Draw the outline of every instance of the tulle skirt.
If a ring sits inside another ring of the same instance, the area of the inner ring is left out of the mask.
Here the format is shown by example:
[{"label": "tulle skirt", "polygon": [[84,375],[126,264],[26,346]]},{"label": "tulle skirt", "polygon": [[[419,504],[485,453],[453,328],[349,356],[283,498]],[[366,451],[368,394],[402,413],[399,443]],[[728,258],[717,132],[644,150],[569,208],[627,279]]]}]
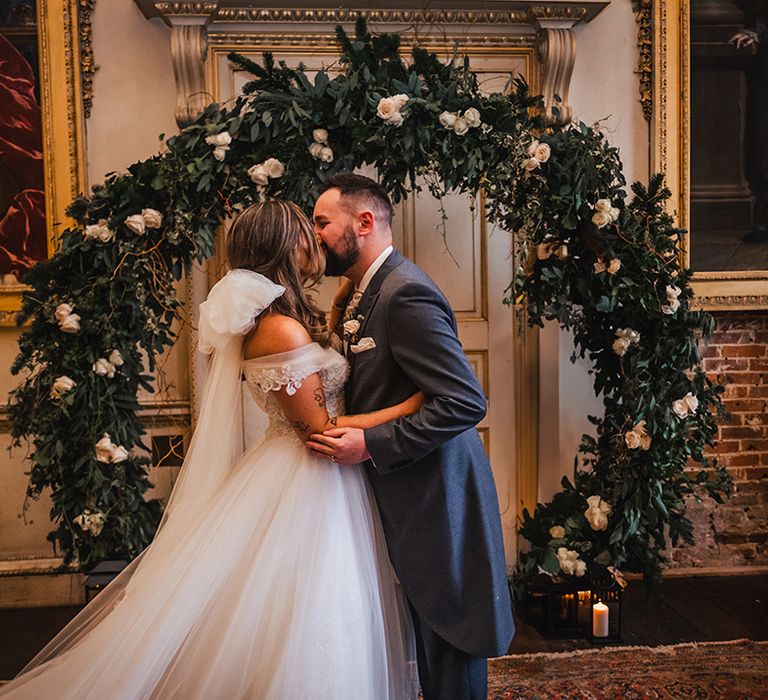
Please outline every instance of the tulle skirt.
[{"label": "tulle skirt", "polygon": [[179,503],[152,543],[126,573],[104,590],[15,680],[0,689],[0,698],[60,699],[117,699],[162,698],[235,700],[239,698],[397,700],[417,697],[416,669],[410,620],[388,559],[377,512],[362,468],[338,465],[313,455],[294,437],[269,439],[245,452],[235,463],[218,493],[206,506],[186,509]]}]

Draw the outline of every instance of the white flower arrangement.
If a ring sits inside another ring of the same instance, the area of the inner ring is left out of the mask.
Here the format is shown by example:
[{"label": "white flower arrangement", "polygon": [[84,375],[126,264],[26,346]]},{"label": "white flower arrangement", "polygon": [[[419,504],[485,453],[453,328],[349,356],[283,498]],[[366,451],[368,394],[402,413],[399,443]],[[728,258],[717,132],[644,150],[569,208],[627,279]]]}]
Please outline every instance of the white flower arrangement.
[{"label": "white flower arrangement", "polygon": [[620,328],[615,331],[616,339],[613,343],[612,347],[615,353],[620,356],[624,356],[632,344],[640,343],[640,333],[630,328]]},{"label": "white flower arrangement", "polygon": [[137,235],[144,235],[146,230],[146,225],[143,216],[140,214],[129,215],[125,220],[124,225],[131,231]]},{"label": "white flower arrangement", "polygon": [[541,164],[547,162],[551,155],[551,148],[548,144],[539,142],[538,140],[533,140],[526,149],[525,153],[527,157],[524,166],[525,171],[529,173],[539,168]]},{"label": "white flower arrangement", "polygon": [[461,113],[444,111],[439,116],[440,124],[447,130],[452,131],[459,136],[465,135],[471,128],[477,128],[483,126],[480,113],[476,108],[472,107]]},{"label": "white flower arrangement", "polygon": [[661,306],[662,312],[667,315],[674,315],[680,307],[681,303],[679,299],[682,290],[678,287],[674,285],[667,285],[666,290],[666,294],[667,304]]},{"label": "white flower arrangement", "polygon": [[119,463],[125,461],[129,456],[128,451],[122,446],[114,444],[111,440],[109,433],[104,433],[102,438],[96,443],[95,448],[96,460],[103,463]]},{"label": "white flower arrangement", "polygon": [[632,450],[640,448],[645,451],[649,450],[652,442],[651,436],[647,433],[645,420],[641,420],[629,431],[625,432],[625,443],[628,448]]},{"label": "white flower arrangement", "polygon": [[114,232],[109,228],[105,219],[100,219],[97,224],[93,224],[86,226],[84,233],[84,239],[95,239],[105,243],[111,241],[114,237]]},{"label": "white flower arrangement", "polygon": [[67,303],[61,303],[56,308],[54,314],[60,328],[63,332],[72,334],[77,333],[80,329],[80,316],[76,314],[72,313],[73,307]]},{"label": "white flower arrangement", "polygon": [[103,512],[87,509],[74,518],[73,522],[79,526],[83,531],[91,534],[92,536],[97,537],[101,534],[106,520],[106,516]]},{"label": "white flower arrangement", "polygon": [[556,554],[560,568],[566,575],[574,575],[578,577],[583,577],[586,572],[586,563],[579,558],[578,552],[563,547],[559,547]]},{"label": "white flower arrangement", "polygon": [[114,377],[116,372],[116,369],[124,364],[124,360],[118,350],[114,350],[110,353],[109,358],[99,358],[93,363],[92,368],[93,372],[100,376],[105,376],[110,379]]},{"label": "white flower arrangement", "polygon": [[74,388],[77,384],[75,381],[66,375],[61,375],[55,379],[50,392],[51,399],[60,399],[68,392]]},{"label": "white flower arrangement", "polygon": [[227,151],[229,150],[232,138],[228,131],[224,131],[217,134],[206,137],[205,142],[210,145],[214,146],[213,154],[215,159],[222,162],[225,159]]},{"label": "white flower arrangement", "polygon": [[690,392],[689,392],[681,399],[675,400],[672,405],[672,409],[676,416],[683,419],[695,414],[699,406],[699,399]]},{"label": "white flower arrangement", "polygon": [[285,172],[285,166],[281,161],[275,158],[269,158],[261,163],[251,166],[247,172],[251,180],[259,187],[265,187],[268,183],[270,179],[276,179],[282,177]]},{"label": "white flower arrangement", "polygon": [[616,207],[614,207],[610,199],[598,199],[594,207],[595,211],[591,221],[599,228],[602,228],[612,223],[617,222],[621,211]]},{"label": "white flower arrangement", "polygon": [[398,94],[393,96],[381,98],[377,106],[377,115],[386,124],[398,127],[403,123],[405,117],[402,113],[402,109],[410,98],[404,94]]},{"label": "white flower arrangement", "polygon": [[592,529],[596,531],[606,530],[608,525],[608,516],[612,511],[612,507],[598,495],[594,495],[587,498],[588,507],[584,514]]}]

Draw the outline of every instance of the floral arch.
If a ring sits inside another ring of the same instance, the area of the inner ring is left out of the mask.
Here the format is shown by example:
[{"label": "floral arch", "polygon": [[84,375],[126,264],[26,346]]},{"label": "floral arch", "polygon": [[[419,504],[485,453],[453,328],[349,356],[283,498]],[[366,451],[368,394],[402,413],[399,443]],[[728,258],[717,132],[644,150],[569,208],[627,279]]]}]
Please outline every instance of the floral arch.
[{"label": "floral arch", "polygon": [[[371,35],[361,19],[352,38],[337,28],[343,72],[333,78],[321,70],[313,80],[266,55],[262,66],[233,53],[231,60],[254,76],[231,106],[212,104],[179,134],[168,139],[166,151],[109,178],[70,206],[76,225],[63,232],[58,253],[29,272],[20,322],[28,321],[13,370],[24,378],[11,397],[10,412],[16,445],[31,440],[28,496],[33,498],[50,488],[54,526],[48,538],[66,560],[87,567],[107,557],[134,557],[150,542],[162,511],[159,501],[144,499],[149,484],[136,393],[141,386],[149,390],[154,358],[175,340],[171,326],[181,307],[173,284],[212,252],[216,231],[223,219],[263,196],[292,199],[310,211],[319,184],[335,172],[375,163],[382,183],[396,202],[408,196],[421,176],[436,196],[451,191],[484,193],[489,220],[504,230],[516,231],[521,264],[505,302],[524,296],[531,324],[554,320],[574,333],[576,354],[591,360],[595,389],[606,407],[603,418],[591,418],[597,435],[583,438],[573,477],[551,501],[526,514],[520,532],[531,544],[522,558],[522,569],[577,577],[612,565],[657,578],[668,541],[691,540],[692,528],[684,512],[684,498],[699,484],[718,499],[728,486],[724,470],[706,471],[705,446],[712,443],[722,390],[700,370],[696,338],[711,331],[712,318],[691,308],[690,272],[680,267],[680,232],[663,208],[667,194],[660,174],[646,187],[635,183],[628,199],[618,153],[599,131],[583,124],[561,127],[544,122],[540,103],[519,80],[510,94],[481,95],[467,59],[447,62],[416,48],[407,64],[400,57],[398,35]],[[685,467],[693,462],[702,466],[695,476]]]}]

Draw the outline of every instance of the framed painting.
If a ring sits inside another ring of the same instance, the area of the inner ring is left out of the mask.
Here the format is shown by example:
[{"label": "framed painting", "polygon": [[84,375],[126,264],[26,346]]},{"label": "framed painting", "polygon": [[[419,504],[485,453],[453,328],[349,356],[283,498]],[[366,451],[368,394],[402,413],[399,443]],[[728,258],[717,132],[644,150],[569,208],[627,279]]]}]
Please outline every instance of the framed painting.
[{"label": "framed painting", "polygon": [[89,9],[92,3],[75,0],[0,0],[0,174],[0,325],[13,325],[20,306],[23,274],[36,263],[48,258],[56,248],[58,235],[69,223],[65,210],[75,196],[84,190],[83,94],[81,89],[79,4]]},{"label": "framed painting", "polygon": [[665,171],[672,194],[671,206],[681,227],[688,231],[683,253],[694,272],[694,288],[699,306],[711,310],[768,309],[768,2],[761,0],[652,0],[653,22],[653,63],[651,171]]}]

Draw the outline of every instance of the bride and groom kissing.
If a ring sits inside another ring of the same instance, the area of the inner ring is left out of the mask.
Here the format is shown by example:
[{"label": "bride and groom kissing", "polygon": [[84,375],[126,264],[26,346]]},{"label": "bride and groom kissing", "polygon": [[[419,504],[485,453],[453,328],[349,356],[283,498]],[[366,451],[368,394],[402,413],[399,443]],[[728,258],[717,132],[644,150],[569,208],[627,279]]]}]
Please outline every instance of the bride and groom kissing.
[{"label": "bride and groom kissing", "polygon": [[[275,199],[253,205],[240,214],[227,235],[228,272],[200,307],[200,349],[213,355],[195,432],[159,529],[151,545],[0,692],[2,698],[248,698],[405,700],[418,697],[419,684],[425,700],[478,700],[487,696],[487,657],[505,653],[514,633],[497,498],[489,463],[475,426],[486,412],[485,398],[458,341],[456,322],[446,298],[426,274],[392,248],[392,206],[386,193],[373,179],[340,173],[323,184],[311,223],[296,205]],[[263,440],[242,450],[240,379],[270,420]],[[325,276],[344,276],[328,321],[309,292]]]}]

